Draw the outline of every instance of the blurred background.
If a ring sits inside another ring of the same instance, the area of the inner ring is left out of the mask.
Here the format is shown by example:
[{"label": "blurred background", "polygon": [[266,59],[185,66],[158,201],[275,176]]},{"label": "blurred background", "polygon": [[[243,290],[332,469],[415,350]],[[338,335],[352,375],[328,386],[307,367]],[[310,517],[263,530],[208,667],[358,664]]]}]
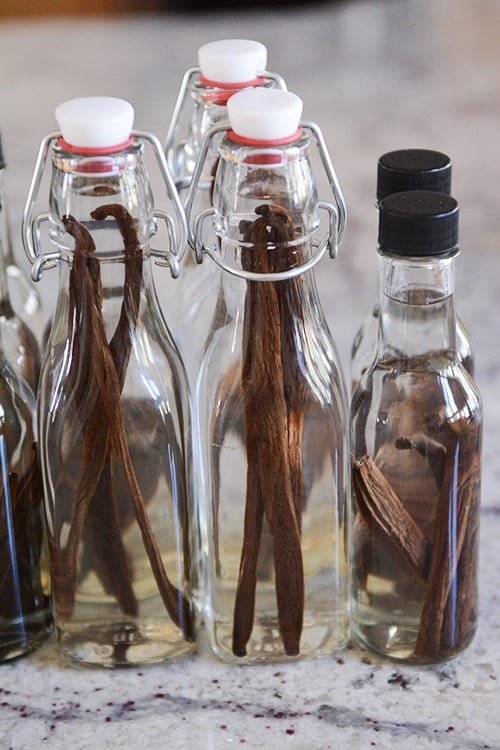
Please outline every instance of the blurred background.
[{"label": "blurred background", "polygon": [[212,0],[208,2],[204,0],[141,0],[137,3],[132,0],[72,0],[70,4],[65,0],[32,0],[22,3],[17,0],[2,0],[0,7],[0,16],[15,17],[49,16],[66,15],[107,15],[115,13],[122,13],[126,14],[171,11],[180,12],[188,12],[197,11],[209,13],[215,10],[223,8],[229,9],[266,7],[275,9],[281,7],[307,5],[303,0]]}]

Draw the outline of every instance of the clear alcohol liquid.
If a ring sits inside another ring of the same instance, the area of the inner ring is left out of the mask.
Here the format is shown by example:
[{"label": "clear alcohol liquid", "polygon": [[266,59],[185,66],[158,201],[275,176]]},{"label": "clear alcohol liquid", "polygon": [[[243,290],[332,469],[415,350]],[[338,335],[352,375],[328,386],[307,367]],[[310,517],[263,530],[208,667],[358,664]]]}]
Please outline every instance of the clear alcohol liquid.
[{"label": "clear alcohol liquid", "polygon": [[[435,544],[437,507],[443,502],[444,462],[453,462],[455,479],[445,500],[450,505],[450,524],[445,565],[454,572],[447,601],[441,659],[449,658],[464,650],[473,638],[477,617],[477,593],[476,586],[478,493],[471,500],[471,510],[465,542],[461,541],[456,515],[460,500],[460,487],[466,480],[461,454],[472,447],[480,454],[479,404],[476,390],[462,367],[450,359],[448,352],[435,352],[429,355],[379,363],[372,372],[369,382],[371,404],[365,418],[362,406],[363,390],[356,391],[353,399],[355,446],[356,456],[370,455],[405,507],[422,530],[429,545]],[[360,513],[355,513],[352,538],[353,630],[361,642],[384,656],[409,661],[433,661],[437,659],[414,656],[419,635],[423,608],[430,586],[371,531]],[[424,320],[428,323],[428,315],[416,313],[416,321],[412,324],[417,338]],[[467,594],[469,601],[464,604],[463,582],[472,569],[473,582]],[[406,450],[401,448],[402,440],[413,440],[415,447]],[[463,613],[463,607],[469,608],[467,618]]]}]

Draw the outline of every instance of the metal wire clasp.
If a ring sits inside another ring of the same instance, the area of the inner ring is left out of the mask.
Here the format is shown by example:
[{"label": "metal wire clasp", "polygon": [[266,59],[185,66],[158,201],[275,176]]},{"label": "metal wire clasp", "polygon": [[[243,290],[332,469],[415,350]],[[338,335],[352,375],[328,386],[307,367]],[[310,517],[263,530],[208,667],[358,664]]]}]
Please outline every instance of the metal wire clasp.
[{"label": "metal wire clasp", "polygon": [[[317,263],[328,248],[330,258],[335,259],[338,254],[339,245],[344,233],[347,214],[345,200],[321,130],[315,123],[301,122],[302,130],[309,131],[319,153],[335,202],[318,201],[318,208],[328,214],[328,233],[325,241],[312,241],[317,249],[316,254],[302,265],[284,273],[283,278],[290,278],[309,269]],[[227,132],[228,127],[227,123],[217,125],[208,130],[201,145],[184,206],[188,225],[189,241],[197,263],[202,263],[205,253],[227,271],[247,279],[253,275],[225,263],[215,245],[207,245],[203,239],[203,227],[208,218],[215,217],[215,210],[210,208],[193,217],[192,213],[196,194],[203,171],[205,161],[213,139],[222,132]],[[263,275],[257,274],[258,278],[264,280]],[[277,280],[277,274],[273,274],[272,279]]]},{"label": "metal wire clasp", "polygon": [[[22,221],[22,240],[26,255],[31,264],[31,275],[34,281],[39,281],[45,268],[53,268],[62,257],[58,249],[44,250],[42,246],[42,226],[49,221],[49,213],[45,212],[34,215],[37,199],[48,158],[54,143],[62,136],[58,130],[46,135],[41,143],[35,162],[34,169],[25,204]],[[187,248],[188,236],[186,217],[168,167],[161,143],[157,137],[147,132],[134,130],[130,133],[135,139],[148,142],[156,158],[160,172],[167,189],[167,196],[173,207],[174,219],[168,212],[155,209],[154,218],[162,221],[166,224],[169,247],[165,250],[151,249],[150,251],[159,265],[168,266],[174,279],[179,275],[179,267]]]}]

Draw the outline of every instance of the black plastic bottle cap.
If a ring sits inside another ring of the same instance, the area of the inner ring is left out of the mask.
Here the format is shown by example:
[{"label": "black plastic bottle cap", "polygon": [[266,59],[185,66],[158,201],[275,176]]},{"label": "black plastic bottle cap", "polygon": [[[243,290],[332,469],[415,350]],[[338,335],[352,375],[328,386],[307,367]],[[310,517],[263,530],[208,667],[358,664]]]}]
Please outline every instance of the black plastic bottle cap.
[{"label": "black plastic bottle cap", "polygon": [[413,190],[389,195],[381,201],[379,211],[379,246],[382,251],[395,255],[419,257],[437,256],[449,254],[458,248],[458,236],[459,208],[457,202],[453,197],[433,191],[417,191]]},{"label": "black plastic bottle cap", "polygon": [[441,152],[427,149],[402,149],[389,152],[381,156],[378,162],[377,177],[377,200],[379,201],[391,193],[413,190],[427,190],[450,194],[452,166],[449,156]]}]

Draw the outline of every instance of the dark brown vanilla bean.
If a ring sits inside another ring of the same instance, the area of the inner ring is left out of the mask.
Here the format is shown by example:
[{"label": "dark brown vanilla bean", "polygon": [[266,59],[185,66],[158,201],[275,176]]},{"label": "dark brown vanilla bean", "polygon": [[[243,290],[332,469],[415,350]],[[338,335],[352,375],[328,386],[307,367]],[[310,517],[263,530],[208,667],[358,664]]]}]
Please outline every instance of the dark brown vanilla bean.
[{"label": "dark brown vanilla bean", "polygon": [[407,511],[387,480],[370,457],[366,455],[354,462],[352,478],[358,509],[373,534],[391,554],[398,557],[423,580],[427,579],[431,548],[419,526]]},{"label": "dark brown vanilla bean", "polygon": [[[75,256],[72,269],[73,298],[75,305],[82,304],[89,330],[85,355],[91,388],[94,394],[91,404],[87,406],[84,422],[84,440],[74,508],[66,547],[59,551],[55,564],[56,602],[61,618],[71,617],[75,592],[78,548],[84,524],[93,507],[92,500],[102,481],[106,487],[107,478],[104,473],[108,462],[115,460],[122,470],[144,545],[161,597],[170,616],[189,639],[193,636],[190,606],[185,597],[168,579],[151,526],[132,463],[120,403],[122,385],[114,358],[108,344],[99,302],[102,297],[98,261],[93,255],[94,249],[92,238],[82,225],[69,218],[65,221],[67,231],[75,236]],[[128,360],[127,345],[122,337],[124,350],[117,353],[118,368],[123,379]],[[121,533],[115,517],[108,527],[111,536]],[[137,292],[128,301],[137,316],[138,304]],[[132,272],[140,289],[138,266]],[[127,312],[127,324],[130,336],[130,316]],[[121,547],[114,544],[114,553],[118,554]],[[110,215],[110,206],[102,208]],[[132,249],[135,243],[125,243]],[[122,575],[127,576],[127,570],[122,570]],[[109,502],[106,496],[100,500]],[[133,602],[126,606],[132,609]]]},{"label": "dark brown vanilla bean", "polygon": [[[245,301],[242,386],[245,414],[245,436],[247,455],[247,490],[243,544],[234,616],[233,650],[236,655],[244,655],[253,624],[256,584],[256,569],[264,514],[272,538],[279,628],[286,655],[299,654],[304,604],[304,579],[300,533],[290,469],[290,452],[288,434],[288,412],[284,386],[280,308],[276,285],[272,282],[248,281]],[[281,232],[283,210],[279,208],[269,211],[267,206],[256,210],[261,216],[246,229],[242,251],[242,263],[244,270],[266,274],[273,271],[271,254],[280,252],[280,245],[289,239]]]},{"label": "dark brown vanilla bean", "polygon": [[472,540],[477,541],[480,466],[479,461],[479,427],[474,421],[464,425],[462,421],[451,426],[456,441],[449,456],[437,507],[432,555],[428,580],[427,593],[422,612],[415,652],[416,657],[430,658],[444,658],[463,647],[459,637],[466,638],[471,605],[477,596],[473,590],[476,570],[476,547],[472,545]]},{"label": "dark brown vanilla bean", "polygon": [[480,425],[474,421],[460,420],[450,425],[452,440],[447,449],[430,439],[425,441],[423,436],[396,440],[398,449],[416,450],[427,455],[433,475],[441,477],[432,542],[428,541],[420,527],[408,512],[381,471],[369,456],[364,456],[355,462],[353,468],[353,484],[359,513],[372,533],[393,558],[404,561],[408,569],[425,582],[426,590],[414,652],[416,659],[435,660],[448,658],[463,649],[471,639],[477,614],[477,554],[478,544],[480,477]]},{"label": "dark brown vanilla bean", "polygon": [[[67,231],[76,239],[72,267],[70,273],[70,321],[74,317],[81,335],[73,337],[68,383],[74,390],[74,396],[80,419],[85,422],[85,415],[90,413],[85,432],[80,471],[67,541],[63,549],[51,550],[51,570],[55,605],[59,617],[64,620],[70,619],[73,610],[78,570],[78,550],[89,506],[99,481],[106,459],[108,444],[108,433],[99,428],[98,417],[94,426],[92,417],[101,410],[95,408],[96,402],[105,396],[98,391],[94,361],[98,367],[101,359],[94,353],[97,342],[94,333],[96,313],[96,305],[89,265],[94,246],[92,239],[84,227],[69,217],[65,217],[64,222]],[[95,427],[95,434],[90,438],[90,427]]]},{"label": "dark brown vanilla bean", "polygon": [[[299,275],[292,278],[276,282],[275,286],[280,310],[281,350],[284,390],[287,409],[288,440],[290,471],[297,522],[301,529],[305,498],[304,493],[302,446],[305,408],[309,391],[309,386],[303,372],[302,354],[297,341],[297,320],[292,319],[297,316],[300,324],[304,324],[302,313],[304,289],[303,278]],[[272,264],[273,270],[277,272],[289,271],[303,262],[301,246],[292,244],[295,239],[295,233],[289,212],[275,205],[264,205],[256,209],[269,223],[278,244],[277,252],[273,253]]]},{"label": "dark brown vanilla bean", "polygon": [[142,249],[139,244],[137,223],[124,207],[118,204],[102,205],[91,213],[92,218],[98,221],[112,216],[116,221],[124,242],[125,262],[124,294],[118,323],[109,345],[121,387],[122,389],[132,345],[132,334],[136,327],[139,311],[142,280]]},{"label": "dark brown vanilla bean", "polygon": [[[92,501],[92,508],[88,515],[88,523],[91,528],[92,550],[96,571],[107,590],[115,596],[123,612],[132,616],[137,615],[137,603],[131,582],[131,573],[130,566],[122,540],[120,528],[120,516],[118,508],[110,459],[108,458]],[[115,219],[123,239],[125,271],[123,299],[118,323],[109,345],[122,391],[132,345],[132,337],[136,326],[139,311],[142,280],[142,250],[138,241],[137,223],[124,207],[118,204],[102,205],[90,213],[94,220],[101,221],[111,216]],[[94,263],[93,284],[97,307],[101,309],[102,293],[99,270]],[[109,498],[106,503],[102,503],[102,498]]]}]

